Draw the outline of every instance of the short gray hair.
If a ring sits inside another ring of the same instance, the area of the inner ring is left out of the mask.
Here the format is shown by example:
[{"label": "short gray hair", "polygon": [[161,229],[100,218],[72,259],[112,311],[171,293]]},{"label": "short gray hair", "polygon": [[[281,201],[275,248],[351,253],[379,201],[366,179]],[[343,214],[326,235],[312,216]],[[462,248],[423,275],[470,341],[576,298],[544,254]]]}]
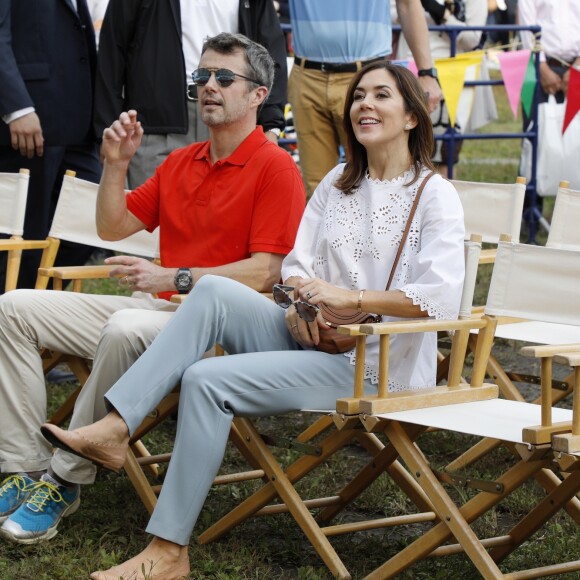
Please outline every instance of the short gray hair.
[{"label": "short gray hair", "polygon": [[230,54],[239,49],[243,52],[246,58],[248,69],[247,76],[255,79],[268,88],[268,93],[271,90],[274,78],[275,68],[275,64],[272,58],[266,49],[261,45],[249,39],[245,36],[241,34],[224,33],[208,38],[203,42],[202,55],[209,49],[222,54]]}]

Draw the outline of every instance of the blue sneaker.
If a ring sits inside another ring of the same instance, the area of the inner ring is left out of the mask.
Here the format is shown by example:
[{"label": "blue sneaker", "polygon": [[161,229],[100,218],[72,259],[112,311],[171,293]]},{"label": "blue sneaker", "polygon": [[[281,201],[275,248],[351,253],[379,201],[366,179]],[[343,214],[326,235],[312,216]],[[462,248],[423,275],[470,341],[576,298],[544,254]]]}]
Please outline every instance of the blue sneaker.
[{"label": "blue sneaker", "polygon": [[12,513],[16,511],[21,504],[26,500],[29,495],[33,485],[37,482],[24,473],[8,476],[0,485],[0,524],[6,520]]},{"label": "blue sneaker", "polygon": [[69,487],[61,486],[48,480],[48,476],[44,475],[41,481],[34,483],[28,497],[13,514],[9,516],[0,528],[0,535],[15,542],[25,544],[32,544],[50,539],[57,534],[57,526],[61,519],[76,512],[80,504],[80,486]]}]

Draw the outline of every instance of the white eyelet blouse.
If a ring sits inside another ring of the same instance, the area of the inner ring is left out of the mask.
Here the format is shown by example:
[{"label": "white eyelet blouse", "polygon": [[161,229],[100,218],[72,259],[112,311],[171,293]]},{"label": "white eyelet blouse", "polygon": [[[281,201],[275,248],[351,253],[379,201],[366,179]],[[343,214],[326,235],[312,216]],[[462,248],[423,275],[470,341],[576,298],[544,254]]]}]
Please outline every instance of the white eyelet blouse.
[{"label": "white eyelet blouse", "polygon": [[[282,273],[283,281],[293,276],[306,278],[317,277],[342,288],[384,290],[386,285],[414,198],[423,179],[430,171],[423,168],[420,179],[409,186],[412,176],[411,170],[390,181],[373,180],[367,175],[353,194],[344,194],[333,185],[345,167],[342,163],[332,170],[320,183],[308,204],[299,228],[294,248],[283,262]],[[457,318],[464,276],[464,226],[462,206],[453,185],[439,175],[434,175],[424,188],[390,289],[402,291],[432,317],[439,319]],[[436,367],[436,333],[416,334],[395,334],[390,339],[389,391],[397,391],[434,387]],[[378,383],[378,337],[368,337],[364,377]],[[345,354],[355,365],[355,354],[353,350]],[[398,319],[384,316],[383,321]]]}]

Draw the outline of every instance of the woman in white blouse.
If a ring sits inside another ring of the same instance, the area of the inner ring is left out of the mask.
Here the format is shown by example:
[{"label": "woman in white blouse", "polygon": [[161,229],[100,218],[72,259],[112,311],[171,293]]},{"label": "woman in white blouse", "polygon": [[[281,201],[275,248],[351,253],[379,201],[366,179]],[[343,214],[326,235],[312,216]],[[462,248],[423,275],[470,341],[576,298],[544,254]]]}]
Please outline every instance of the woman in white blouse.
[{"label": "woman in white blouse", "polygon": [[[310,323],[299,317],[293,304],[286,311],[249,288],[226,278],[204,275],[148,350],[105,396],[112,410],[101,422],[69,432],[50,427],[50,440],[106,467],[118,470],[123,465],[129,436],[161,399],[181,380],[180,408],[175,448],[162,491],[147,530],[156,537],[141,554],[106,572],[95,572],[90,578],[141,577],[142,563],[148,571],[154,561],[151,578],[178,578],[190,572],[187,548],[192,530],[223,457],[233,416],[277,415],[304,408],[333,409],[337,398],[352,395],[355,352],[331,355],[315,349],[326,326],[320,316]],[[414,197],[425,176],[431,172],[432,128],[421,87],[409,70],[381,61],[358,71],[349,87],[345,107],[345,127],[349,140],[349,163],[334,168],[319,185],[305,211],[294,248],[283,263],[282,276],[285,283],[295,287],[294,298],[337,308],[357,308],[382,315],[384,319],[415,317],[454,318],[458,311],[464,273],[462,207],[452,184],[435,174],[424,188],[389,292],[385,288]],[[436,340],[435,335],[397,335],[391,339],[390,390],[420,389],[435,384]],[[377,344],[367,347],[365,388],[369,394],[377,390]],[[219,342],[232,357],[202,359],[204,352]]]}]

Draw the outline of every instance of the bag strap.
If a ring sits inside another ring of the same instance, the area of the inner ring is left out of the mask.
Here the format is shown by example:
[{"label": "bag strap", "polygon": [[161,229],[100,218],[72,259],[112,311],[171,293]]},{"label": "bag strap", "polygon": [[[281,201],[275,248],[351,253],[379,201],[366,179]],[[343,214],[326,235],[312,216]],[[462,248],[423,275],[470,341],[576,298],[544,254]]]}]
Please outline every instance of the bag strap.
[{"label": "bag strap", "polygon": [[392,282],[394,275],[397,266],[410,229],[411,224],[415,214],[416,209],[424,188],[429,179],[435,174],[432,170],[423,180],[418,190],[411,208],[403,234],[390,274],[386,289],[388,291]]}]

